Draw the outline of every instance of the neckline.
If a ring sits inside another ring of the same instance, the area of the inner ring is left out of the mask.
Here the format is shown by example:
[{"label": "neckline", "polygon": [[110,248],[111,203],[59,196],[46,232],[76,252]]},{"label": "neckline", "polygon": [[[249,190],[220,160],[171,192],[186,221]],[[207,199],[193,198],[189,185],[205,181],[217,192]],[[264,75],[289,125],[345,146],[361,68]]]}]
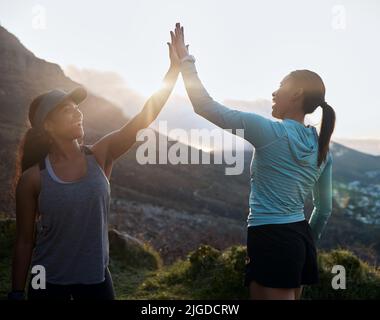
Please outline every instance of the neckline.
[{"label": "neckline", "polygon": [[[72,181],[65,181],[58,177],[55,173],[49,158],[49,154],[46,156],[45,161],[47,171],[51,178],[55,181],[62,184],[75,184],[81,182],[87,178],[89,173],[89,164],[87,155],[84,153],[86,165],[86,171],[84,175],[80,178],[76,180]],[[82,148],[81,151],[83,152]]]},{"label": "neckline", "polygon": [[291,121],[296,123],[304,128],[311,128],[313,127],[309,125],[307,126],[306,126],[300,122],[296,120],[288,118],[286,118],[282,121]]}]

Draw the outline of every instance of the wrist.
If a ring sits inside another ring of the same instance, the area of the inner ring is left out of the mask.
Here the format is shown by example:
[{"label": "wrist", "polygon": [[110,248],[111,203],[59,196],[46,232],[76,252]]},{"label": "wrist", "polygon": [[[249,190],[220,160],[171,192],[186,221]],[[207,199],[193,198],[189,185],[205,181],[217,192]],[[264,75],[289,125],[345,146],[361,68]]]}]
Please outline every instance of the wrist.
[{"label": "wrist", "polygon": [[187,61],[193,62],[194,63],[196,61],[194,56],[192,55],[186,54],[188,55],[183,56],[180,60],[181,64],[182,64]]},{"label": "wrist", "polygon": [[179,72],[180,70],[180,64],[175,64],[171,63],[169,67],[169,70]]}]

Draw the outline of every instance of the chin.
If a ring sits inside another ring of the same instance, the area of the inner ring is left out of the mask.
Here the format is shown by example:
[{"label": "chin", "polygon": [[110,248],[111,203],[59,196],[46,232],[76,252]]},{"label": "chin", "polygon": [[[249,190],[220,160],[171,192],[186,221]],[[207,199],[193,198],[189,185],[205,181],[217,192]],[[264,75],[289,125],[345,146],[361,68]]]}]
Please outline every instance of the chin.
[{"label": "chin", "polygon": [[82,139],[84,136],[84,132],[85,131],[82,130],[78,131],[74,133],[73,132],[72,139]]},{"label": "chin", "polygon": [[272,118],[273,117],[280,120],[282,119],[282,116],[279,115],[276,111],[277,110],[272,109],[271,116],[272,114]]}]

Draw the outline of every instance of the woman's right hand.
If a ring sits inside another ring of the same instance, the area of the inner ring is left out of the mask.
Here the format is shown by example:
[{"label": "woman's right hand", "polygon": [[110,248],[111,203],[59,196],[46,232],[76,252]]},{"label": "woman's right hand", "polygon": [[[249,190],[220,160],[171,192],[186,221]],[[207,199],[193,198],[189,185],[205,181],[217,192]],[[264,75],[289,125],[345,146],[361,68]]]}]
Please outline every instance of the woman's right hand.
[{"label": "woman's right hand", "polygon": [[174,37],[174,43],[177,54],[179,58],[179,59],[183,59],[185,57],[189,55],[188,49],[188,45],[185,45],[184,36],[184,28],[179,24],[181,23],[176,23],[176,25],[174,33],[171,31],[171,35],[173,39]]}]

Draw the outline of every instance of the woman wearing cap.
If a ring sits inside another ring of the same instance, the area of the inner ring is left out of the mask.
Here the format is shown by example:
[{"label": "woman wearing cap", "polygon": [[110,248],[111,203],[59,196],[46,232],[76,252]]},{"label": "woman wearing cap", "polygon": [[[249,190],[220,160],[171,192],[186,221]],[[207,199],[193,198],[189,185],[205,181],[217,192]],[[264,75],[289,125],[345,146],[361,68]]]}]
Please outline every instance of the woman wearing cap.
[{"label": "woman wearing cap", "polygon": [[[170,67],[163,81],[163,87],[148,100],[140,113],[121,128],[105,136],[91,146],[84,146],[78,142],[84,135],[82,124],[83,116],[77,105],[86,98],[86,91],[82,88],[78,88],[69,93],[58,90],[54,90],[39,96],[30,104],[29,117],[32,126],[27,132],[21,147],[21,164],[22,174],[16,187],[16,215],[17,227],[12,272],[12,291],[9,295],[9,299],[23,299],[29,268],[32,272],[28,293],[28,299],[114,299],[114,290],[108,267],[108,236],[107,219],[110,201],[110,190],[109,181],[113,165],[118,158],[130,149],[136,140],[136,135],[139,130],[147,127],[155,119],[166,102],[176,82],[179,71],[179,62],[171,43],[168,43],[170,55]],[[46,277],[46,289],[41,281],[41,277]]]},{"label": "woman wearing cap", "polygon": [[[244,138],[255,147],[255,154],[251,164],[251,191],[249,201],[249,208],[247,238],[247,257],[245,285],[250,288],[251,299],[296,299],[300,297],[303,285],[317,284],[319,280],[315,242],[319,240],[332,210],[331,172],[332,162],[329,144],[335,123],[335,111],[325,100],[325,89],[322,79],[314,72],[307,70],[297,70],[292,72],[282,80],[281,85],[273,94],[272,116],[282,120],[282,122],[270,120],[252,112],[243,112],[226,107],[213,100],[203,86],[198,76],[193,57],[189,55],[184,39],[183,27],[177,24],[173,36],[177,54],[181,61],[181,71],[187,91],[195,112],[223,129],[244,129]],[[304,115],[312,113],[320,105],[323,111],[321,129],[318,137],[316,127],[304,125]],[[309,224],[304,218],[304,200],[311,190],[313,195],[314,209]]]}]

